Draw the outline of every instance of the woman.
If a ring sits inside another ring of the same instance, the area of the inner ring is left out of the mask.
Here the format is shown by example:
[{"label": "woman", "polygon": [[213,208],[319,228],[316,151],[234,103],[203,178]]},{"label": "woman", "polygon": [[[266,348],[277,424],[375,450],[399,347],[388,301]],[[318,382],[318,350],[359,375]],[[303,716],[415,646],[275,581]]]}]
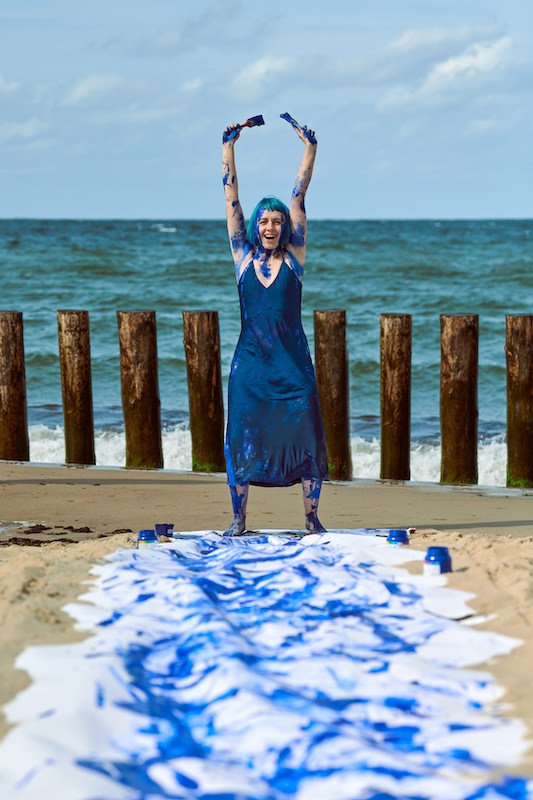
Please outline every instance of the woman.
[{"label": "woman", "polygon": [[317,144],[314,132],[302,127],[288,114],[283,114],[306,146],[292,195],[289,209],[277,198],[269,197],[258,202],[247,228],[239,200],[234,154],[234,146],[240,135],[240,126],[230,125],[223,134],[223,172],[229,240],[234,260],[241,308],[241,332],[231,367],[228,391],[228,420],[225,451],[234,518],[224,535],[240,536],[246,531],[246,513],[249,485],[287,486],[302,482],[306,530],[313,532],[325,531],[317,516],[322,480],[328,480],[327,450],[314,371],[301,321],[301,285],[306,249],[306,217],[304,199],[312,174]]}]

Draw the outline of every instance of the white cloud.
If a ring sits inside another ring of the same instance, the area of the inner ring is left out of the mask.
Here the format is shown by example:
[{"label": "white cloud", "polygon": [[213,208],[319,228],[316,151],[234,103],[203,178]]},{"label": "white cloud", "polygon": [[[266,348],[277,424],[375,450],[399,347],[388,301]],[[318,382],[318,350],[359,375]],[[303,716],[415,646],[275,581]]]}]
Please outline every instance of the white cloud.
[{"label": "white cloud", "polygon": [[446,84],[461,76],[472,76],[482,72],[486,72],[496,69],[504,64],[511,48],[512,41],[510,37],[503,37],[498,40],[489,44],[475,44],[468,48],[463,54],[451,58],[436,66],[429,77],[427,83],[437,85]]},{"label": "white cloud", "polygon": [[468,125],[467,132],[469,134],[476,135],[483,134],[495,128],[496,126],[496,121],[492,119],[477,119],[479,120],[474,120]]},{"label": "white cloud", "polygon": [[74,106],[99,98],[116,90],[124,86],[125,81],[122,76],[115,74],[101,74],[87,77],[77,82],[72,89],[63,100],[62,104],[68,106]]},{"label": "white cloud", "polygon": [[9,122],[0,123],[0,145],[8,141],[14,139],[22,139],[29,140],[35,137],[48,128],[47,124],[36,118],[33,118],[21,123]]},{"label": "white cloud", "polygon": [[204,81],[198,77],[182,84],[181,89],[186,92],[196,92],[204,86]]},{"label": "white cloud", "polygon": [[286,57],[282,57],[276,58],[272,56],[264,56],[264,57],[245,67],[235,77],[231,83],[231,93],[237,95],[242,99],[247,99],[253,97],[258,98],[262,97],[267,89],[271,90],[287,72],[292,62],[290,58]]},{"label": "white cloud", "polygon": [[134,51],[140,55],[158,55],[173,54],[182,50],[190,43],[190,37],[187,36],[185,26],[180,26],[161,31],[150,36],[143,40],[135,46]]},{"label": "white cloud", "polygon": [[408,119],[401,124],[396,131],[395,138],[399,141],[407,140],[412,138],[418,134],[420,130],[421,126],[419,120]]},{"label": "white cloud", "polygon": [[124,124],[131,125],[147,125],[170,119],[180,115],[180,109],[175,107],[168,106],[164,108],[151,108],[135,105],[111,111],[91,113],[88,121],[93,124],[102,125]]},{"label": "white cloud", "polygon": [[469,26],[460,26],[453,28],[423,28],[409,29],[386,46],[362,56],[342,58],[325,65],[322,75],[322,80],[330,84],[346,84],[375,85],[415,80],[421,73],[425,73],[439,63],[455,56],[466,48],[479,44],[489,44],[503,35],[501,26],[491,23]]},{"label": "white cloud", "polygon": [[19,89],[21,85],[15,82],[9,83],[5,80],[0,73],[0,92],[4,92],[9,93],[15,91]]},{"label": "white cloud", "polygon": [[399,38],[393,41],[388,49],[400,53],[406,53],[415,51],[430,50],[434,53],[444,50],[457,49],[475,41],[485,41],[493,39],[502,34],[502,26],[491,23],[471,26],[459,26],[455,28],[439,28],[411,29],[402,34]]},{"label": "white cloud", "polygon": [[384,110],[406,107],[432,107],[445,105],[454,102],[482,86],[490,72],[492,80],[494,73],[502,70],[507,66],[512,47],[512,39],[506,35],[493,42],[471,44],[461,53],[446,59],[434,66],[418,86],[401,85],[389,91],[377,106]]},{"label": "white cloud", "polygon": [[196,17],[182,18],[180,25],[167,27],[140,40],[130,49],[134,55],[145,56],[179,56],[186,52],[221,44],[226,47],[244,43],[250,40],[250,30],[242,26],[242,4],[237,0],[214,0]]}]

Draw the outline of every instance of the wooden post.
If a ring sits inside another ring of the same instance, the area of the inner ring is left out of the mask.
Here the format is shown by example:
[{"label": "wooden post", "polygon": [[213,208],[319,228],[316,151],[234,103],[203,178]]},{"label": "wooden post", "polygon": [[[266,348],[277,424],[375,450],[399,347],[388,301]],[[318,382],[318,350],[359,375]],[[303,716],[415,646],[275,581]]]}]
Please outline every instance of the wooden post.
[{"label": "wooden post", "polygon": [[27,408],[23,332],[23,317],[21,312],[6,311],[0,313],[0,460],[29,461],[29,442],[27,420]]},{"label": "wooden post", "polygon": [[381,394],[381,466],[380,475],[381,479],[410,480],[410,413],[412,317],[407,314],[380,314],[380,372]]},{"label": "wooden post", "polygon": [[352,476],[352,466],[350,440],[349,395],[349,377],[346,338],[346,310],[314,310],[315,365],[318,390],[328,449],[329,475],[333,480],[350,480]]},{"label": "wooden post", "polygon": [[117,311],[117,317],[119,334],[122,398],[126,440],[126,468],[163,468],[158,377],[156,325],[155,311],[135,311],[125,312]]},{"label": "wooden post", "polygon": [[184,339],[183,339],[186,358],[192,447],[192,470],[199,472],[224,472],[226,468],[224,453],[224,415],[220,359],[220,343],[218,311],[183,311]]},{"label": "wooden post", "polygon": [[66,453],[66,463],[95,465],[95,458],[91,373],[89,319],[88,311],[57,310],[57,314],[59,349]]},{"label": "wooden post", "polygon": [[508,453],[507,476],[507,486],[524,488],[533,486],[533,315],[506,315],[507,398],[507,449]]},{"label": "wooden post", "polygon": [[441,315],[441,369],[440,392],[441,451],[441,482],[452,484],[478,484],[477,447],[478,417],[477,395],[479,322],[477,315]]}]

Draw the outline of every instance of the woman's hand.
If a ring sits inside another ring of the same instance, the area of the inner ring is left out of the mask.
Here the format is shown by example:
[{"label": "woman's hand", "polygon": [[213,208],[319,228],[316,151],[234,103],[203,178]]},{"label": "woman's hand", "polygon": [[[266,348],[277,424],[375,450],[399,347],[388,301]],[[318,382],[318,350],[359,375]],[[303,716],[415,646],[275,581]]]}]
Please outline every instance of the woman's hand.
[{"label": "woman's hand", "polygon": [[295,130],[299,137],[305,144],[309,144],[314,146],[317,144],[317,140],[315,136],[315,132],[307,128],[307,126],[300,126],[295,119],[291,117],[291,115],[286,112],[286,113],[279,115],[284,119],[290,123]]},{"label": "woman's hand", "polygon": [[225,129],[223,133],[223,144],[233,144],[239,137],[241,130],[241,126],[238,124],[232,124]]}]

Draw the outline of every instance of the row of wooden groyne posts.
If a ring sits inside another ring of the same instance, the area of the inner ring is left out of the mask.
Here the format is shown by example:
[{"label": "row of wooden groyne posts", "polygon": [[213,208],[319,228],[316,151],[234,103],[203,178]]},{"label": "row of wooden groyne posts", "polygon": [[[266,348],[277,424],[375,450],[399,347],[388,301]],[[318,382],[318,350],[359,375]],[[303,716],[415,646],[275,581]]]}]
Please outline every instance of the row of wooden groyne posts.
[{"label": "row of wooden groyne posts", "polygon": [[[473,315],[441,315],[440,421],[441,425],[441,482],[451,484],[476,484],[478,480],[477,458],[478,426],[477,398],[479,319]],[[157,358],[156,311],[117,311],[122,399],[125,432],[127,468],[163,468]],[[193,471],[224,472],[224,413],[222,391],[218,311],[183,311],[184,344],[187,369]],[[410,421],[412,316],[406,314],[384,314],[380,315],[381,426],[381,479],[410,480]],[[318,310],[314,312],[315,366],[328,447],[330,477],[335,480],[351,480],[352,468],[349,427],[349,384],[345,310]],[[67,464],[95,465],[89,322],[88,311],[62,310],[57,313],[66,456]],[[506,315],[507,401],[507,486],[533,487],[533,315]],[[0,460],[29,461],[29,452],[22,312],[0,312]]]}]

